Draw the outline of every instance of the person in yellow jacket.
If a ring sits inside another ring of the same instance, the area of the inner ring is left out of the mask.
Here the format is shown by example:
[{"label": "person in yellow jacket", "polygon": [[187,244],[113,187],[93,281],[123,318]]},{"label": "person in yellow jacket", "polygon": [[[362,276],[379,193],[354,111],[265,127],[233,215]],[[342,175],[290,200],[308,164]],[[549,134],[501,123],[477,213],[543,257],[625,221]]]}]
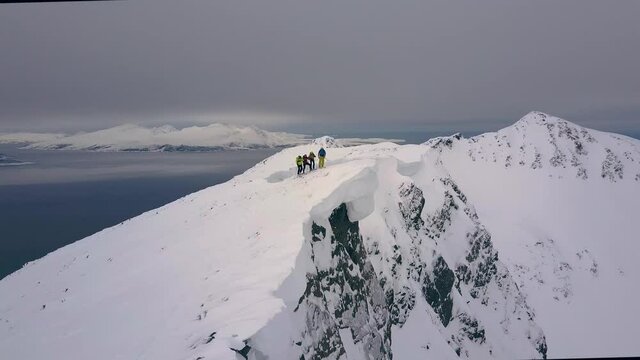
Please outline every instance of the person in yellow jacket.
[{"label": "person in yellow jacket", "polygon": [[298,155],[296,159],[297,170],[297,174],[300,175],[302,172],[303,174],[303,159],[301,155]]}]

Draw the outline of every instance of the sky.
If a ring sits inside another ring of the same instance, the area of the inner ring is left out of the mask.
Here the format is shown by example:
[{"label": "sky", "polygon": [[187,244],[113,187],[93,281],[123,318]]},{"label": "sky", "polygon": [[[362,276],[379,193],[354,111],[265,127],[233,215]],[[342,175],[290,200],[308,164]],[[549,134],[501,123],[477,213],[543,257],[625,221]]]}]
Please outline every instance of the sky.
[{"label": "sky", "polygon": [[426,131],[439,133],[489,131],[509,125],[532,110],[543,111],[592,128],[640,135],[640,2],[636,1],[346,1],[175,1],[155,0],[78,3],[24,4],[0,4],[0,131],[59,131],[94,130],[125,123],[184,126],[217,122],[256,125],[267,129],[307,133],[331,132]]}]

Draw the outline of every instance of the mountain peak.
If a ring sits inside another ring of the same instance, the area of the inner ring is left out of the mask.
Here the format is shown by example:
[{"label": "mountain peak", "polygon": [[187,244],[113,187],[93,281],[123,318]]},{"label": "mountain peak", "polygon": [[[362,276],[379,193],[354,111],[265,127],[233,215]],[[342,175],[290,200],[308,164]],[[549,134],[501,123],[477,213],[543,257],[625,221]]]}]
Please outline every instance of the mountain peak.
[{"label": "mountain peak", "polygon": [[555,117],[540,111],[531,111],[516,122],[519,123],[532,123],[545,122],[548,118],[551,122],[554,119],[559,119]]},{"label": "mountain peak", "polygon": [[317,138],[312,141],[312,144],[315,145],[324,147],[329,148],[342,147],[334,137],[328,136],[325,135]]},{"label": "mountain peak", "polygon": [[[512,125],[495,132],[485,133],[460,142],[467,156],[480,163],[493,163],[505,168],[522,167],[541,170],[550,177],[577,177],[585,180],[591,177],[600,177],[614,182],[622,180],[626,177],[630,179],[640,179],[640,145],[637,140],[619,135],[589,129],[557,117],[533,110]],[[440,139],[433,139],[426,144],[433,143]],[[457,156],[463,153],[456,152]]]},{"label": "mountain peak", "polygon": [[463,139],[463,137],[460,133],[456,133],[449,136],[435,137],[430,139],[422,144],[429,146],[433,148],[437,148],[445,146],[451,149],[455,141]]},{"label": "mountain peak", "polygon": [[566,120],[543,112],[537,111],[531,111],[524,116],[516,122],[511,126],[505,129],[515,128],[520,131],[528,131],[532,128],[539,127],[552,127],[559,124],[564,127],[568,126],[579,129],[584,129],[584,128],[576,124]]}]

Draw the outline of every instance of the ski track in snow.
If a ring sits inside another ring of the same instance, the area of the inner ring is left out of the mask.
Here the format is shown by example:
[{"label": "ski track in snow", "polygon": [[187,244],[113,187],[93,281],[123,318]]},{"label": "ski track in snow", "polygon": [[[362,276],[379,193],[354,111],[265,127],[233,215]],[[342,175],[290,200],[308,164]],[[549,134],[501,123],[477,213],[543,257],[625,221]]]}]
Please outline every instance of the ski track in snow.
[{"label": "ski track in snow", "polygon": [[640,272],[637,266],[637,208],[640,198],[640,142],[626,137],[587,129],[535,111],[508,128],[467,139],[458,136],[435,138],[421,145],[380,144],[328,148],[327,168],[295,177],[295,156],[317,150],[318,143],[285,149],[228,182],[205,189],[55,251],[0,281],[0,353],[11,359],[243,359],[315,359],[418,359],[567,357],[584,356],[630,356],[638,353],[636,324],[640,322],[635,299],[640,295]]}]

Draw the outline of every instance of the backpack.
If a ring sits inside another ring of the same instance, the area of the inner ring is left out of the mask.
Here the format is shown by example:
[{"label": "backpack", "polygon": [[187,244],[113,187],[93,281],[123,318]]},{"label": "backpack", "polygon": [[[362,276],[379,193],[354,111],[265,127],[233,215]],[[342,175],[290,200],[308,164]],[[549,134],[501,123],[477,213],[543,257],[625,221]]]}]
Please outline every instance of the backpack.
[{"label": "backpack", "polygon": [[325,152],[324,148],[321,148],[318,153],[319,156],[321,157],[325,157],[326,155],[326,150]]}]

